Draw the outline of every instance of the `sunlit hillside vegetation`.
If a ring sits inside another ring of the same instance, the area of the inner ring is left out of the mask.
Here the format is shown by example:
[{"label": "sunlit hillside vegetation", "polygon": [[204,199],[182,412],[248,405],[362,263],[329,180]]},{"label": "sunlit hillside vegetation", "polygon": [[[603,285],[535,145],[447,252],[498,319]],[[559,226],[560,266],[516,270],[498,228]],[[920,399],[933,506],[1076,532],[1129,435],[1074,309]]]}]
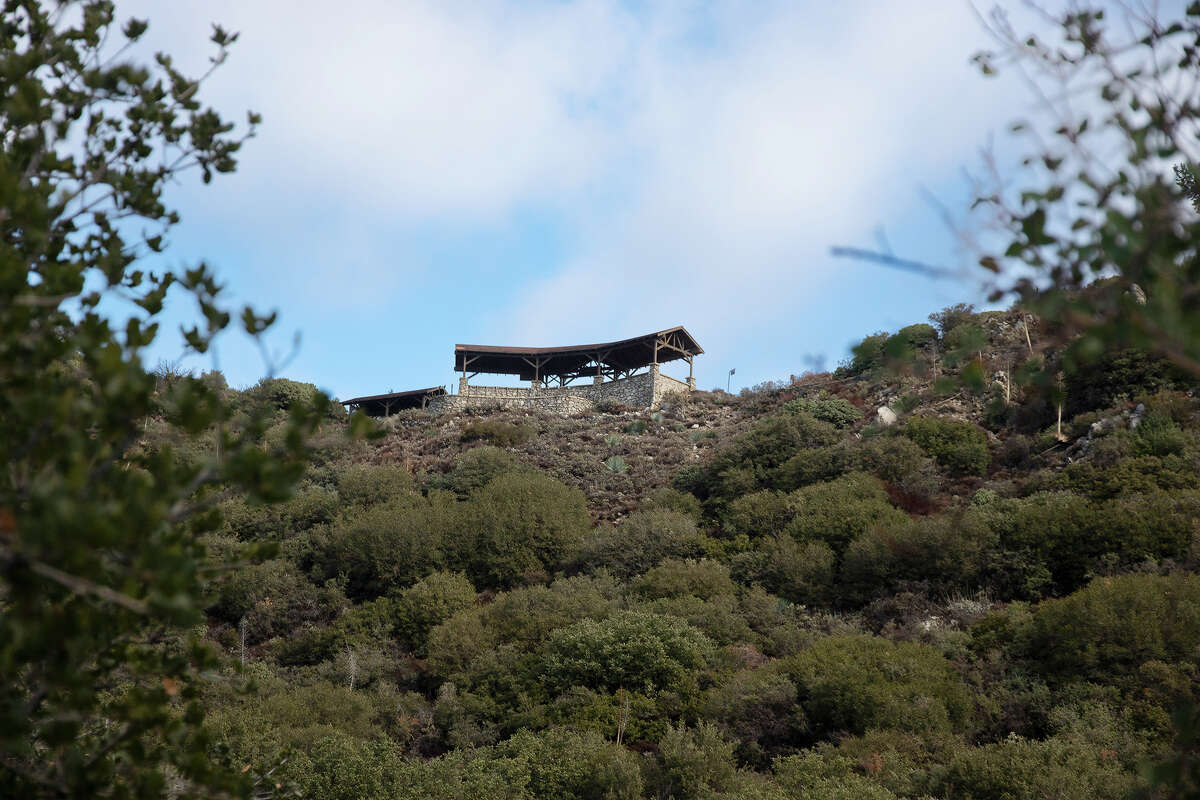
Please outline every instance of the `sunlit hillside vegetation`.
[{"label": "sunlit hillside vegetation", "polygon": [[[269,544],[275,557],[213,572],[204,635],[222,656],[204,691],[210,727],[232,760],[313,797],[761,798],[1118,798],[1144,784],[1140,767],[1168,759],[1182,730],[1171,714],[1200,700],[1200,404],[1187,377],[1142,353],[1125,352],[1070,380],[1061,395],[1007,381],[1026,361],[1053,358],[1038,345],[1038,324],[1015,312],[976,313],[960,306],[893,334],[868,337],[838,371],[760,386],[736,396],[702,392],[654,412],[620,409],[574,419],[504,411],[467,417],[411,412],[386,420],[376,441],[351,443],[334,414],[316,437],[312,463],[292,498],[278,506],[225,498],[222,529],[205,540],[214,568],[247,543]],[[283,415],[307,387],[277,379],[241,393],[221,388],[234,404],[267,399]],[[161,448],[174,434],[161,417],[141,445]],[[887,403],[899,420],[881,426],[876,410]]]}]

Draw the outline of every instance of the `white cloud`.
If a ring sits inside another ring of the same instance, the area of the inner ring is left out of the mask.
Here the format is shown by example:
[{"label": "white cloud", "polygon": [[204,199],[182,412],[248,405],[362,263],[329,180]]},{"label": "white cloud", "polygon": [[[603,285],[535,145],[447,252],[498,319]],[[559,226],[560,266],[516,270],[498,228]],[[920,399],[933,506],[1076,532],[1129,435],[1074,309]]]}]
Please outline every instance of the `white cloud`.
[{"label": "white cloud", "polygon": [[[254,218],[272,237],[288,237],[288,218],[317,208],[334,220],[329,237],[369,238],[374,224],[386,220],[392,237],[420,224],[501,225],[520,207],[552,206],[577,229],[578,248],[556,272],[524,289],[525,306],[496,315],[491,333],[519,343],[620,335],[706,316],[713,334],[732,335],[740,324],[721,310],[752,308],[767,318],[821,284],[829,244],[862,241],[878,223],[904,219],[921,183],[937,183],[969,161],[988,130],[1011,115],[1013,93],[983,84],[966,62],[984,38],[965,0],[920,2],[648,4],[636,12],[617,0],[582,0],[573,3],[435,0],[358,0],[333,6],[316,1],[173,3],[166,19],[159,1],[122,2],[121,12],[151,16],[163,44],[195,72],[206,50],[191,44],[212,18],[244,34],[211,86],[218,108],[254,107],[268,122],[234,183],[243,199],[209,198],[205,213],[239,222],[269,201],[272,218]],[[347,243],[357,269],[384,275],[396,269],[381,244]],[[335,303],[339,285],[313,280],[313,287]],[[343,251],[342,241],[321,243],[331,253]]]}]

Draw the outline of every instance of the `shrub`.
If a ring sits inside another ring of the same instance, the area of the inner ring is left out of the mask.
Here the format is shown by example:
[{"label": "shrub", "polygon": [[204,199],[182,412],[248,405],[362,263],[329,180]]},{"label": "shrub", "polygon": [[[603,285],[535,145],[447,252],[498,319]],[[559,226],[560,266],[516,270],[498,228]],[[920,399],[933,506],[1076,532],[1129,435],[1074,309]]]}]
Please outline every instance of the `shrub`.
[{"label": "shrub", "polygon": [[922,348],[938,340],[938,332],[933,326],[926,323],[917,323],[901,328],[894,336],[904,341],[909,347]]},{"label": "shrub", "polygon": [[310,383],[304,383],[282,378],[264,378],[249,391],[251,397],[258,402],[264,402],[280,410],[288,410],[294,406],[310,404],[315,396],[320,393],[316,386]]},{"label": "shrub", "polygon": [[1127,797],[1136,784],[1134,779],[1115,757],[1107,757],[1104,749],[1071,743],[1055,738],[1044,741],[1017,739],[960,750],[946,767],[933,770],[928,788],[931,793],[940,796],[1029,800],[1052,797],[1058,800],[1116,800]]},{"label": "shrub", "polygon": [[834,479],[850,468],[852,455],[848,447],[836,446],[800,450],[768,476],[767,483],[774,489],[787,492],[818,482]]},{"label": "shrub", "polygon": [[787,797],[800,797],[813,800],[897,800],[897,796],[885,787],[858,772],[863,767],[842,756],[829,756],[814,752],[780,758],[774,766],[777,781],[788,792]]},{"label": "shrub", "polygon": [[630,435],[639,435],[646,432],[648,428],[648,421],[641,419],[635,419],[624,426],[623,432]]},{"label": "shrub", "polygon": [[432,630],[429,636],[429,666],[433,674],[447,678],[464,672],[472,661],[482,653],[498,646],[510,645],[523,651],[538,647],[553,630],[565,627],[584,619],[603,619],[618,609],[618,586],[611,578],[598,576],[561,579],[548,586],[530,586],[499,593],[491,604],[464,609]]},{"label": "shrub", "polygon": [[792,602],[808,604],[818,603],[827,598],[834,578],[836,555],[827,543],[819,541],[800,543],[786,533],[761,539],[752,551],[738,554],[731,561],[732,578],[743,584],[759,584],[774,594]]},{"label": "shrub", "polygon": [[460,611],[474,606],[475,589],[464,576],[458,573],[435,572],[402,592],[395,603],[396,617],[395,630],[419,656],[425,654],[428,636],[431,630]]},{"label": "shrub", "polygon": [[859,343],[851,348],[852,357],[847,369],[851,375],[858,375],[877,370],[885,364],[885,346],[889,335],[885,332],[880,332],[867,337]]},{"label": "shrub", "polygon": [[870,473],[890,484],[915,502],[926,501],[935,494],[939,486],[937,472],[933,462],[916,443],[900,434],[889,434],[872,438],[862,443],[856,450],[851,459],[851,467]]},{"label": "shrub", "polygon": [[825,395],[815,400],[802,398],[790,401],[784,405],[784,410],[789,413],[806,413],[817,419],[828,422],[839,428],[845,428],[860,420],[863,416],[863,411],[844,398]]},{"label": "shrub", "polygon": [[483,420],[470,423],[464,427],[460,435],[461,442],[485,441],[499,447],[514,447],[527,443],[536,435],[536,431],[532,426],[525,424],[516,424],[495,420]]},{"label": "shrub", "polygon": [[730,502],[726,507],[722,515],[724,531],[732,535],[744,535],[753,538],[772,535],[783,530],[792,517],[792,512],[787,496],[778,492],[765,490],[745,495]]},{"label": "shrub", "polygon": [[[749,431],[736,439],[714,458],[699,489],[702,496],[709,493],[729,498],[735,497],[764,483],[772,472],[801,450],[833,444],[839,437],[836,428],[805,413],[797,413],[769,417],[760,421]],[[736,472],[744,473],[744,479],[730,482],[729,477]]]},{"label": "shrub", "polygon": [[781,660],[777,667],[794,682],[812,737],[826,738],[843,731],[859,735],[871,729],[894,729],[918,732],[946,732],[962,729],[968,722],[971,708],[969,694],[952,664],[933,648],[915,643],[894,643],[878,637],[852,635],[822,638],[802,652]]},{"label": "shrub", "polygon": [[576,548],[591,526],[584,493],[541,473],[505,473],[471,494],[471,515],[474,528],[469,550],[456,552],[456,561],[464,566],[476,585],[492,587],[510,587],[530,574],[543,572],[555,566]]},{"label": "shrub", "polygon": [[852,473],[830,482],[817,484],[799,489],[788,497],[794,516],[785,531],[799,542],[822,541],[840,554],[851,541],[875,524],[901,522],[907,517],[890,504],[886,493],[875,477],[862,473]]},{"label": "shrub", "polygon": [[734,645],[756,646],[761,638],[749,625],[743,614],[737,596],[732,593],[719,593],[706,600],[693,595],[680,595],[649,600],[630,606],[631,609],[654,614],[676,617],[685,621],[703,633],[719,646]]},{"label": "shrub", "polygon": [[1195,380],[1190,378],[1179,368],[1169,362],[1139,350],[1130,349],[1106,354],[1095,360],[1079,366],[1067,374],[1064,381],[1065,395],[1064,414],[1070,418],[1087,411],[1112,407],[1116,403],[1144,394],[1151,394],[1166,389],[1195,387]]},{"label": "shrub", "polygon": [[737,770],[733,755],[734,744],[725,740],[718,727],[700,722],[695,728],[671,727],[658,743],[658,765],[649,783],[658,796],[686,800],[712,797],[714,793],[723,792],[732,788]]},{"label": "shrub", "polygon": [[248,565],[227,573],[220,582],[216,601],[208,612],[217,618],[236,626],[245,617],[248,642],[252,644],[288,633],[306,624],[325,622],[333,619],[346,604],[345,598],[337,588],[315,586],[289,561],[278,559],[258,564]]},{"label": "shrub", "polygon": [[970,511],[981,516],[998,535],[1005,549],[1029,554],[1047,567],[1061,591],[1071,591],[1079,587],[1104,559],[1114,559],[1116,564],[1129,566],[1148,559],[1180,559],[1188,553],[1193,534],[1193,522],[1200,513],[1200,495],[1195,492],[1161,493],[1127,496],[1099,503],[1065,492],[1040,492],[1025,498],[1004,500]]},{"label": "shrub", "polygon": [[646,598],[684,597],[691,596],[706,600],[722,594],[731,595],[736,594],[736,586],[731,579],[728,567],[711,560],[687,560],[669,559],[633,581],[630,588],[639,596]]},{"label": "shrub", "polygon": [[243,541],[263,539],[278,540],[286,539],[298,533],[331,521],[337,511],[338,497],[335,492],[316,486],[309,485],[301,488],[286,501],[269,505],[236,500],[222,504],[221,509],[227,528]]},{"label": "shrub", "polygon": [[951,474],[958,475],[984,474],[990,459],[986,433],[973,424],[947,418],[917,415],[908,419],[904,427],[904,434],[915,442]]},{"label": "shrub", "polygon": [[628,467],[623,457],[619,455],[612,455],[603,462],[608,471],[615,474],[622,474],[628,471]]},{"label": "shrub", "polygon": [[347,595],[356,600],[368,600],[409,585],[442,566],[445,560],[443,549],[447,542],[459,539],[466,524],[462,508],[454,502],[429,501],[414,505],[401,504],[394,501],[349,513],[332,528],[317,557],[326,579],[345,575]]},{"label": "shrub", "polygon": [[713,654],[713,645],[707,637],[681,619],[625,610],[603,620],[586,620],[552,632],[543,648],[542,659],[544,679],[551,687],[561,690],[572,686],[599,687],[612,691],[622,688],[642,692],[670,691],[685,695],[695,692],[701,672]]},{"label": "shrub", "polygon": [[945,308],[941,311],[929,315],[929,320],[935,324],[943,336],[960,325],[973,321],[977,316],[974,312],[974,305],[960,303]]},{"label": "shrub", "polygon": [[466,495],[475,490],[481,488],[497,476],[523,469],[516,457],[498,447],[487,445],[473,448],[460,455],[456,460],[454,468],[446,477],[446,487],[461,495]]},{"label": "shrub", "polygon": [[975,358],[982,351],[988,347],[987,335],[983,328],[973,323],[967,322],[958,325],[948,331],[943,338],[943,344],[947,360],[951,363],[958,363]]},{"label": "shrub", "polygon": [[666,510],[681,513],[697,521],[701,518],[702,509],[699,500],[693,495],[682,492],[672,488],[663,487],[656,489],[647,496],[639,506],[639,510],[648,511]]},{"label": "shrub", "polygon": [[1123,681],[1135,675],[1139,667],[1151,661],[1200,665],[1200,576],[1177,574],[1172,576],[1130,575],[1095,580],[1085,588],[1067,597],[1044,602],[1036,610],[1031,625],[1029,654],[1046,674],[1063,679],[1078,678],[1102,682]]},{"label": "shrub", "polygon": [[371,505],[396,499],[413,492],[414,484],[411,477],[405,469],[391,465],[379,465],[357,464],[345,468],[338,473],[337,484],[339,499],[344,503]]},{"label": "shrub", "polygon": [[743,762],[755,767],[766,767],[774,757],[792,750],[802,744],[805,727],[804,715],[797,702],[796,687],[788,677],[773,669],[753,669],[737,672],[722,684],[707,691],[701,706],[703,716],[729,733],[737,743],[737,755]]},{"label": "shrub", "polygon": [[522,731],[497,747],[496,754],[512,761],[502,771],[509,786],[522,785],[530,798],[578,798],[582,800],[637,800],[643,796],[643,783],[637,757],[622,746],[605,740],[597,733],[578,733],[560,729],[537,732]]},{"label": "shrub", "polygon": [[668,558],[699,558],[705,555],[706,539],[697,529],[695,520],[675,511],[636,511],[619,525],[597,528],[585,537],[571,561],[573,568],[586,571],[607,570],[619,578],[627,580],[656,566]]},{"label": "shrub", "polygon": [[841,572],[844,583],[858,592],[858,598],[863,601],[897,591],[905,582],[922,582],[936,593],[971,592],[983,583],[998,538],[984,523],[971,517],[939,516],[905,520],[892,524],[876,526],[856,538],[846,550]]}]

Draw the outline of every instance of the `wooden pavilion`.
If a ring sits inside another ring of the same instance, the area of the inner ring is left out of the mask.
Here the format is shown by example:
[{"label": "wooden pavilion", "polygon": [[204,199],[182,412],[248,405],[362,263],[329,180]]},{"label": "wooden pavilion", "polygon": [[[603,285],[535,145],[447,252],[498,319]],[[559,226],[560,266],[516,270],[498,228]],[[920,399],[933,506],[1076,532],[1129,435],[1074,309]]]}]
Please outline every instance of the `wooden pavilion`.
[{"label": "wooden pavilion", "polygon": [[677,327],[615,342],[543,348],[456,344],[454,370],[461,373],[461,382],[464,387],[471,377],[482,373],[514,375],[537,386],[553,379],[563,388],[576,379],[591,377],[597,384],[605,378],[616,380],[630,376],[639,370],[675,360],[685,360],[689,367],[689,384],[693,382],[693,358],[705,352],[683,326]]}]

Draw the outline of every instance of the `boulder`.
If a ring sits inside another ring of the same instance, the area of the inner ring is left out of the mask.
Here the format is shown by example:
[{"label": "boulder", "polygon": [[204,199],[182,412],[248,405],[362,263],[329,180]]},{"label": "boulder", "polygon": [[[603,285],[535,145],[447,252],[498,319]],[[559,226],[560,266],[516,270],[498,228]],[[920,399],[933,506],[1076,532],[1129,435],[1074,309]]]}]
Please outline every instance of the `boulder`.
[{"label": "boulder", "polygon": [[877,420],[879,424],[886,427],[895,423],[898,418],[897,414],[889,406],[885,405],[877,408]]}]

